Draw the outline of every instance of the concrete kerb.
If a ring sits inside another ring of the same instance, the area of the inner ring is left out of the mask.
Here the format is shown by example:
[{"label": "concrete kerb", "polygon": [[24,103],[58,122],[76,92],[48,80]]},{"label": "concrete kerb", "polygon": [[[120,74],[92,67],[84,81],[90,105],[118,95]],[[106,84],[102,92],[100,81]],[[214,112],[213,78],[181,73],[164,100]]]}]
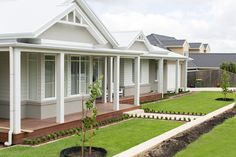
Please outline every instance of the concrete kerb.
[{"label": "concrete kerb", "polygon": [[226,111],[231,109],[234,108],[235,104],[236,103],[231,103],[233,104],[228,105],[210,113],[204,116],[200,117],[195,120],[178,127],[167,132],[163,134],[149,140],[145,142],[135,146],[129,149],[114,156],[115,157],[137,157],[147,151],[153,148],[162,142],[180,133],[198,125],[212,118],[225,112]]}]

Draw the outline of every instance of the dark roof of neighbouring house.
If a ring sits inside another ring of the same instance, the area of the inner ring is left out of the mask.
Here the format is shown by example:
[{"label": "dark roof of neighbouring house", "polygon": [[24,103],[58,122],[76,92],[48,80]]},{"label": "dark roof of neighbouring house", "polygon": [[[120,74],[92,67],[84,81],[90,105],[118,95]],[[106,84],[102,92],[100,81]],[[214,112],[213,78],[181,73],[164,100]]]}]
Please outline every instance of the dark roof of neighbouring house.
[{"label": "dark roof of neighbouring house", "polygon": [[148,39],[151,44],[155,46],[162,47],[160,48],[165,48],[177,46],[177,47],[179,46],[183,46],[183,44],[187,41],[185,40],[179,40],[173,37],[163,35],[155,34],[151,34],[147,36]]},{"label": "dark roof of neighbouring house", "polygon": [[189,43],[190,49],[199,49],[201,47],[202,43]]},{"label": "dark roof of neighbouring house", "polygon": [[168,47],[169,46],[183,46],[183,44],[184,44],[186,40],[164,40],[160,42],[164,43],[162,44]]},{"label": "dark roof of neighbouring house", "polygon": [[206,48],[210,45],[208,44],[203,44],[205,49]]},{"label": "dark roof of neighbouring house", "polygon": [[219,68],[222,63],[227,62],[236,62],[236,53],[191,53],[190,52],[189,57],[193,59],[194,60],[189,61],[188,64],[188,68]]}]

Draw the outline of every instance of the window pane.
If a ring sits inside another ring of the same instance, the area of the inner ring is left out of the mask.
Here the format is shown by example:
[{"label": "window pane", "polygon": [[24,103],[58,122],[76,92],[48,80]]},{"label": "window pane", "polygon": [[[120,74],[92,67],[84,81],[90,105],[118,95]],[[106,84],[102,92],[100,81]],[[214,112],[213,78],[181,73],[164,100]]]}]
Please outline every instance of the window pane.
[{"label": "window pane", "polygon": [[32,100],[37,100],[37,93],[38,95],[37,90],[38,92],[37,87],[37,76],[38,78],[37,73],[37,55],[35,54],[29,54],[28,67],[29,65],[28,69],[29,68],[28,70],[29,82],[28,81],[29,85],[28,83],[29,89],[29,99]]},{"label": "window pane", "polygon": [[45,98],[48,98],[55,97],[55,57],[53,56],[45,56]]},{"label": "window pane", "polygon": [[88,78],[89,72],[89,62],[88,58],[84,57],[80,58],[82,59],[81,62],[81,73],[80,77],[81,83],[81,93],[84,94],[88,93],[88,88],[89,76]]}]

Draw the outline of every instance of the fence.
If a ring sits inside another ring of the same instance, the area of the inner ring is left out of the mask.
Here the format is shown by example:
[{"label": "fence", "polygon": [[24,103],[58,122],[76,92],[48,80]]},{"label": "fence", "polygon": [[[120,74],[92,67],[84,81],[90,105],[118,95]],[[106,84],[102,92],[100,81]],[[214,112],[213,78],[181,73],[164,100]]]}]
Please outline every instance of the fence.
[{"label": "fence", "polygon": [[[197,87],[220,87],[221,78],[222,72],[222,70],[200,70],[198,71],[192,71],[188,72],[188,87],[192,87],[190,88]],[[229,77],[230,86],[232,87],[236,87],[236,74],[228,72],[227,73]]]}]

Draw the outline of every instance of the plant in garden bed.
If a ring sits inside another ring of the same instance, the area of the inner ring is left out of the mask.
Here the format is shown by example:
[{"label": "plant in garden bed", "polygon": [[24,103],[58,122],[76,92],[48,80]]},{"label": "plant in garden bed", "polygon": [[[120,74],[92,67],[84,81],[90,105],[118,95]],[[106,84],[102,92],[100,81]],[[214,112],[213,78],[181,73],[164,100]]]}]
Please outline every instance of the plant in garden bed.
[{"label": "plant in garden bed", "polygon": [[[102,94],[101,91],[100,86],[101,88],[101,83],[103,76],[96,81],[96,82],[89,86],[90,94],[89,98],[88,99],[85,103],[85,107],[84,104],[84,99],[82,99],[82,118],[81,123],[82,121],[81,136],[81,147],[73,147],[65,149],[61,151],[61,157],[65,157],[69,155],[68,154],[74,155],[80,153],[81,153],[80,157],[88,156],[86,155],[92,156],[92,149],[95,156],[97,155],[102,156],[106,156],[106,150],[105,150],[101,148],[92,148],[94,131],[93,133],[94,128],[97,124],[96,118],[97,116],[97,109],[95,105],[95,102],[97,98],[98,97]],[[89,147],[85,147],[86,135],[88,131],[89,133]],[[88,113],[91,112],[90,114]]]},{"label": "plant in garden bed", "polygon": [[225,96],[222,98],[218,98],[215,100],[224,101],[232,101],[235,99],[231,98],[227,98],[227,94],[230,92],[229,89],[230,85],[229,80],[229,76],[226,70],[223,70],[221,77],[221,81],[220,86],[222,90],[222,94]]}]

